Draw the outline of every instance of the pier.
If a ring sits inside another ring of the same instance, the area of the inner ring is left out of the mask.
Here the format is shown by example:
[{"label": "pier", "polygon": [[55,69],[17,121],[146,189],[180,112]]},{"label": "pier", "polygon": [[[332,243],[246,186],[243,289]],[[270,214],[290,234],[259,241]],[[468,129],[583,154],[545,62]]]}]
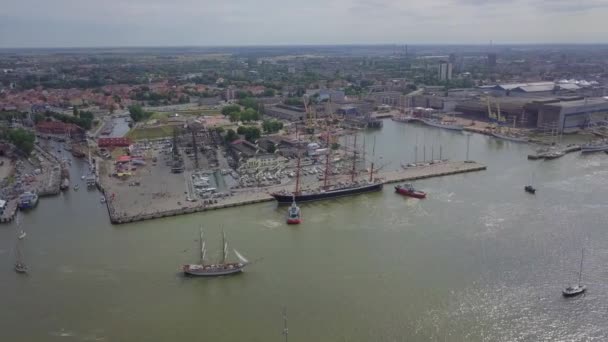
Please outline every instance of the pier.
[{"label": "pier", "polygon": [[[121,224],[173,216],[240,206],[271,201],[275,199],[269,194],[275,191],[292,189],[292,184],[266,188],[248,189],[212,203],[190,202],[178,203],[171,208],[166,208],[165,210],[155,209],[152,204],[144,206],[148,211],[133,214],[129,204],[124,201],[117,201],[112,194],[107,193],[103,185],[103,176],[101,181],[98,185],[107,200],[106,204],[110,217],[110,221],[114,224]],[[485,170],[487,166],[474,162],[461,162],[447,162],[411,167],[396,171],[379,172],[376,176],[386,184],[404,181],[411,181],[429,178],[438,177]],[[313,183],[304,185],[308,187],[313,187],[321,185]]]}]

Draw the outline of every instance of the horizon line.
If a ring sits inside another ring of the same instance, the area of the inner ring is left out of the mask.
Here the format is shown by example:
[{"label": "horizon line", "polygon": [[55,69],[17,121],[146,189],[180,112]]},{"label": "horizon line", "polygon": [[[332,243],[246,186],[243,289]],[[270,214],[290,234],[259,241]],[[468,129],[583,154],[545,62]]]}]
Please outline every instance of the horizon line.
[{"label": "horizon line", "polygon": [[4,47],[0,46],[0,50],[32,50],[55,49],[124,49],[133,48],[137,49],[156,48],[252,48],[258,47],[263,48],[298,47],[340,47],[393,46],[407,46],[411,47],[422,46],[486,46],[490,47],[511,46],[554,46],[559,45],[564,46],[575,46],[608,45],[608,42],[581,43],[569,42],[557,42],[499,43],[491,43],[493,44],[483,43],[415,43],[411,44],[405,43],[307,43],[285,44],[281,43],[273,44],[251,44],[203,45],[122,45],[74,46],[26,46],[22,47],[16,46],[10,46]]}]

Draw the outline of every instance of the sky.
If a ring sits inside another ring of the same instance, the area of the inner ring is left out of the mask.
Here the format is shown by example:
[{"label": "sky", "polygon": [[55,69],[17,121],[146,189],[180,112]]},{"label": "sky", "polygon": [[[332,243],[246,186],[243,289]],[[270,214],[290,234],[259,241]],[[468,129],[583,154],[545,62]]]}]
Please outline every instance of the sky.
[{"label": "sky", "polygon": [[35,0],[1,0],[0,5],[0,47],[46,47],[187,46],[274,45],[324,44],[488,44],[491,40],[496,44],[529,43],[607,43],[608,0],[331,0]]}]

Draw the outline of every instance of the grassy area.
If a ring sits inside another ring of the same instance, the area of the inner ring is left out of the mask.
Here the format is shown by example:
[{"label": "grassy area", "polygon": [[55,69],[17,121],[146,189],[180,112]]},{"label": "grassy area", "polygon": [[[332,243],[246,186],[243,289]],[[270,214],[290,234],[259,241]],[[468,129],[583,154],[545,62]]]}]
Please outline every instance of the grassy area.
[{"label": "grassy area", "polygon": [[133,140],[154,139],[172,136],[173,132],[173,126],[156,126],[158,127],[142,128],[138,128],[132,129],[125,135]]}]

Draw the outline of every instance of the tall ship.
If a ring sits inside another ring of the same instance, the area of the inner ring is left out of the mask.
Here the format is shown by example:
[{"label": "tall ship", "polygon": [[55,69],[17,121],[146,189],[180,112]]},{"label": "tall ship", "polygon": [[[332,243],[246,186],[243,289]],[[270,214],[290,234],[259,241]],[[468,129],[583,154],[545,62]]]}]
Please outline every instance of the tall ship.
[{"label": "tall ship", "polygon": [[[330,148],[326,154],[325,169],[322,186],[313,190],[304,190],[300,189],[300,165],[299,160],[296,172],[296,182],[294,192],[285,191],[277,192],[271,194],[279,204],[290,204],[293,202],[308,202],[328,199],[353,195],[377,191],[381,191],[383,187],[382,181],[373,178],[373,169],[374,165],[372,161],[369,180],[365,181],[356,181],[355,178],[357,174],[356,169],[357,153],[356,146],[353,150],[353,163],[350,183],[329,185],[330,171],[330,158],[331,152]],[[355,137],[355,146],[356,144],[356,135]]]},{"label": "tall ship", "polygon": [[465,126],[457,124],[453,122],[434,119],[435,118],[421,118],[420,121],[429,126],[446,129],[450,130],[461,131],[465,128],[463,127]]},{"label": "tall ship", "polygon": [[504,140],[515,142],[527,143],[529,141],[528,137],[507,133],[503,133],[494,131],[491,134],[493,137]]},{"label": "tall ship", "polygon": [[234,248],[233,251],[239,261],[237,262],[227,262],[228,256],[228,243],[225,236],[225,234],[222,230],[222,257],[220,262],[216,263],[206,263],[205,256],[206,258],[206,245],[202,228],[200,231],[200,264],[187,264],[182,266],[182,270],[186,275],[195,276],[212,277],[219,276],[230,275],[242,272],[245,267],[249,264],[249,261]]},{"label": "tall ship", "polygon": [[598,141],[592,142],[587,144],[581,145],[581,153],[590,153],[597,152],[608,151],[608,140],[600,140]]}]

